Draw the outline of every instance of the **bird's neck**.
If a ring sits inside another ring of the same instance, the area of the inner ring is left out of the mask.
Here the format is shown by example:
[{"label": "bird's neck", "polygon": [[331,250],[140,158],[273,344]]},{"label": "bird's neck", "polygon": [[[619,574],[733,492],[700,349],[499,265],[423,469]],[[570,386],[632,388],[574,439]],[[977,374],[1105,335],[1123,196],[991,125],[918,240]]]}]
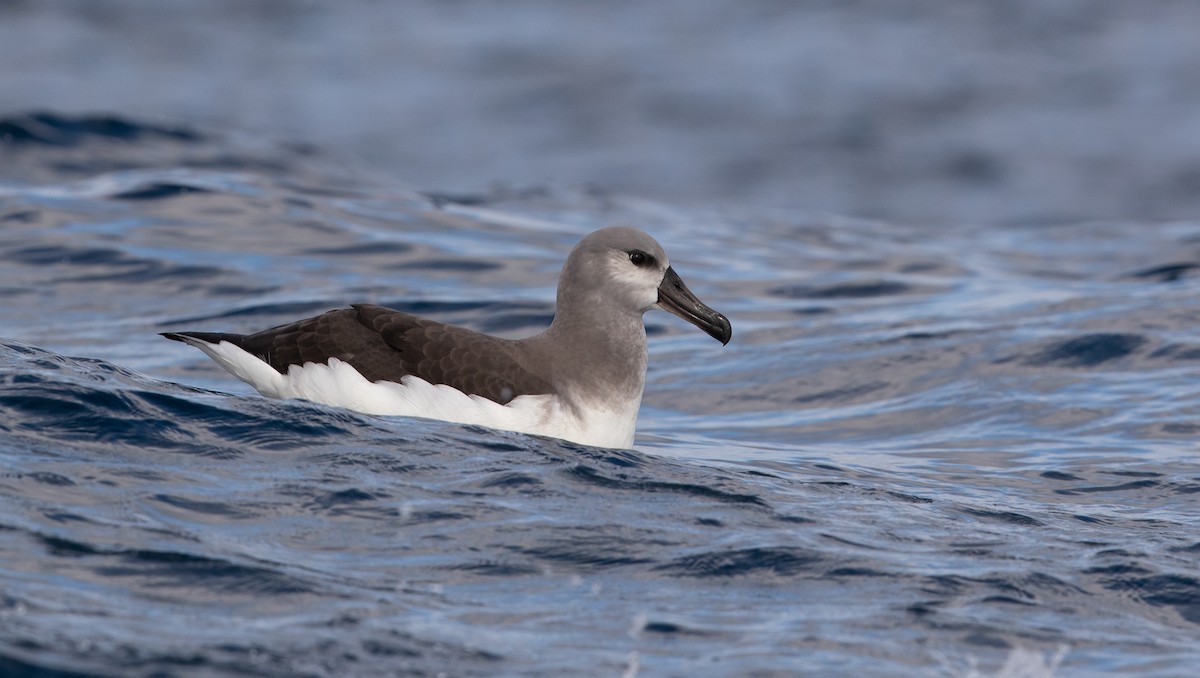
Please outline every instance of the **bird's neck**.
[{"label": "bird's neck", "polygon": [[607,393],[622,399],[640,399],[644,385],[647,359],[647,346],[645,328],[641,315],[603,307],[607,300],[599,299],[587,304],[570,304],[566,313],[560,309],[548,330],[532,340],[543,342],[556,364],[550,368],[558,373],[559,381],[572,391],[583,393]]}]

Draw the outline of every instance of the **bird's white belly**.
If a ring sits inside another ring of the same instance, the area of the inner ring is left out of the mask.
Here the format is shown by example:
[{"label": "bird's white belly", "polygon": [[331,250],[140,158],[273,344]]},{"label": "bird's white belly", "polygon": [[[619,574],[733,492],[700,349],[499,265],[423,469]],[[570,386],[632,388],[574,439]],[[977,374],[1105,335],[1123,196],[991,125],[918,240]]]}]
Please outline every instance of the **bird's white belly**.
[{"label": "bird's white belly", "polygon": [[228,342],[216,344],[203,343],[198,346],[222,367],[266,396],[277,398],[298,398],[372,414],[422,417],[560,438],[592,446],[626,448],[632,447],[640,399],[614,407],[583,403],[573,408],[555,395],[522,395],[503,405],[479,396],[466,394],[450,386],[433,384],[414,376],[404,376],[400,382],[370,382],[349,364],[334,358],[327,364],[308,363],[290,366],[285,376],[259,358]]}]

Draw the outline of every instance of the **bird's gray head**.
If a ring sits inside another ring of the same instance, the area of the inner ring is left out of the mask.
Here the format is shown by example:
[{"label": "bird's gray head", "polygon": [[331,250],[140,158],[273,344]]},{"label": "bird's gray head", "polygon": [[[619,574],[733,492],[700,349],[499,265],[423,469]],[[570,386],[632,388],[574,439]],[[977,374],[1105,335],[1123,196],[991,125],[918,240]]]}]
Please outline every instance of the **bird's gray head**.
[{"label": "bird's gray head", "polygon": [[619,308],[638,314],[656,307],[664,309],[694,324],[724,344],[730,340],[731,327],[727,319],[700,301],[687,287],[671,267],[665,251],[651,236],[635,228],[617,225],[590,233],[572,250],[562,272],[558,291],[560,310],[564,303],[586,305],[601,303],[616,304]]}]

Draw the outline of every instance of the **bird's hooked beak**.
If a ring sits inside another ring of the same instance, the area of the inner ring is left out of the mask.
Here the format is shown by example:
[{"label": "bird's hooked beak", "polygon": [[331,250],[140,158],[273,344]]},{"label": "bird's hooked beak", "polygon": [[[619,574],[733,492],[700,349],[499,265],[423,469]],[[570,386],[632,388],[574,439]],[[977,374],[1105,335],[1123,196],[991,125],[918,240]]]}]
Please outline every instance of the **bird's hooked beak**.
[{"label": "bird's hooked beak", "polygon": [[688,321],[701,329],[724,345],[730,341],[732,332],[731,324],[727,318],[701,302],[688,288],[672,267],[668,267],[658,289],[658,306],[663,309]]}]

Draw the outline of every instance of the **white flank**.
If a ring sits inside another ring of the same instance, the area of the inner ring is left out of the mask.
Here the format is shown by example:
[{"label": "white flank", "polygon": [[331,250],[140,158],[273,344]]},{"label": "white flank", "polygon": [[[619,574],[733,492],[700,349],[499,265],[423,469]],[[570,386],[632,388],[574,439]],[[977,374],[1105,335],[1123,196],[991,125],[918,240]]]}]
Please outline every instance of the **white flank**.
[{"label": "white flank", "polygon": [[371,414],[421,417],[559,438],[597,447],[630,448],[633,442],[640,399],[616,409],[583,405],[576,408],[565,406],[556,395],[532,395],[518,396],[505,405],[443,385],[436,385],[414,376],[404,376],[400,382],[370,382],[349,364],[332,357],[328,364],[291,365],[284,376],[265,362],[229,342],[214,344],[190,338],[186,342],[203,351],[219,365],[266,396],[274,398],[298,398]]}]

